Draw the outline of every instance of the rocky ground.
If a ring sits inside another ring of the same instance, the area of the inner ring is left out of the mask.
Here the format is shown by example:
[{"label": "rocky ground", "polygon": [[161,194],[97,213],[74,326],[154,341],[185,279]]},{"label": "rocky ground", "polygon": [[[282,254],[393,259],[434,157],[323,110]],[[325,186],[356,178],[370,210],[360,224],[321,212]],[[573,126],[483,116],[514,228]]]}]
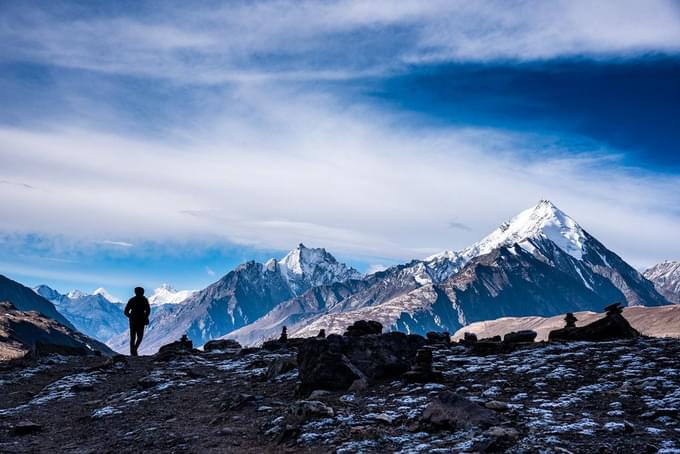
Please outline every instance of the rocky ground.
[{"label": "rocky ground", "polygon": [[[501,452],[590,453],[595,452],[680,453],[680,341],[673,339],[639,339],[597,343],[538,343],[524,346],[504,355],[473,356],[463,345],[433,346],[434,368],[444,373],[441,383],[407,384],[399,380],[385,381],[355,392],[316,391],[310,396],[297,396],[298,380],[295,351],[224,351],[150,357],[76,357],[52,356],[35,361],[22,360],[0,364],[0,452],[326,452],[349,453],[362,452],[439,453],[481,451]],[[469,412],[457,425],[435,425],[439,399],[450,391],[463,398]]]}]

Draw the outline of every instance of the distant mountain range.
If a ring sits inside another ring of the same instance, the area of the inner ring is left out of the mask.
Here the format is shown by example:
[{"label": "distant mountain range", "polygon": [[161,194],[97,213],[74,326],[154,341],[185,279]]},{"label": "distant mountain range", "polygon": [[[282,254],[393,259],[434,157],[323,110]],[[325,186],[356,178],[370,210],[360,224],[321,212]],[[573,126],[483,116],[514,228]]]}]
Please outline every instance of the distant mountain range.
[{"label": "distant mountain range", "polygon": [[[358,319],[377,319],[388,329],[421,334],[431,330],[453,332],[470,323],[502,317],[545,316],[582,311],[598,311],[615,301],[630,306],[656,306],[680,302],[680,267],[677,262],[664,262],[640,274],[549,201],[543,200],[503,224],[482,240],[459,252],[447,251],[367,275],[339,262],[323,248],[308,248],[301,244],[280,260],[272,259],[264,263],[252,261],[243,264],[201,291],[178,291],[165,284],[151,294],[152,313],[141,352],[150,353],[186,334],[199,346],[212,338],[233,338],[244,344],[256,344],[279,335],[282,327],[286,325],[290,336],[311,336],[323,329],[328,333],[339,332]],[[64,295],[46,286],[38,286],[34,291],[55,304],[57,312],[43,309],[87,334],[105,342],[116,351],[127,352],[127,321],[122,313],[123,305],[102,288],[90,295],[74,290]]]},{"label": "distant mountain range", "polygon": [[[338,303],[318,304],[315,313],[291,314],[278,324],[288,323],[291,335],[306,336],[316,334],[322,327],[327,333],[340,332],[356,319],[373,319],[381,321],[386,328],[415,333],[422,333],[432,330],[452,332],[471,322],[507,316],[538,315],[546,316],[568,312],[589,310],[598,311],[612,302],[620,301],[629,306],[639,305],[656,306],[669,303],[655,289],[653,284],[592,236],[552,203],[544,200],[505,223],[485,238],[460,252],[446,251],[424,260],[389,269],[369,277],[374,283],[349,295]],[[241,338],[250,328],[246,327],[232,334],[237,339]],[[295,322],[296,318],[304,319],[302,323]]]},{"label": "distant mountain range", "polygon": [[[252,261],[243,264],[206,288],[193,294],[179,305],[162,311],[152,312],[148,329],[140,351],[144,353],[156,351],[161,345],[174,341],[186,333],[197,345],[201,345],[207,341],[221,336],[252,322],[265,315],[280,303],[295,297],[312,288],[338,282],[363,278],[362,274],[352,268],[340,263],[331,255],[323,249],[310,249],[301,244],[280,260],[272,259],[263,264]],[[114,349],[123,347],[117,343],[112,345]],[[121,344],[126,340],[120,339]]]},{"label": "distant mountain range", "polygon": [[78,290],[72,290],[66,294],[62,294],[45,285],[39,285],[32,290],[38,294],[53,303],[57,310],[78,330],[105,343],[115,336],[124,332],[128,327],[128,322],[123,312],[124,304],[111,301],[105,297],[108,293],[99,288],[99,293],[93,294],[86,294]]},{"label": "distant mountain range", "polygon": [[650,268],[644,272],[644,276],[649,280],[653,282],[658,292],[665,296],[671,302],[675,304],[680,304],[680,262],[674,261],[666,261]]},{"label": "distant mountain range", "polygon": [[445,251],[422,260],[416,260],[365,276],[339,262],[324,249],[312,249],[301,245],[279,261],[273,259],[263,264],[254,262],[245,263],[202,291],[196,292],[171,314],[159,313],[151,320],[144,351],[150,352],[186,333],[198,346],[213,337],[232,338],[244,344],[255,344],[278,336],[284,325],[291,336],[313,336],[321,329],[331,332],[341,332],[358,318],[379,320],[388,329],[421,334],[431,330],[452,332],[469,323],[501,317],[533,315],[546,316],[577,311],[599,311],[608,304],[619,301],[629,306],[657,306],[670,303],[653,284],[549,201],[544,200],[506,222],[482,240],[459,252]]}]

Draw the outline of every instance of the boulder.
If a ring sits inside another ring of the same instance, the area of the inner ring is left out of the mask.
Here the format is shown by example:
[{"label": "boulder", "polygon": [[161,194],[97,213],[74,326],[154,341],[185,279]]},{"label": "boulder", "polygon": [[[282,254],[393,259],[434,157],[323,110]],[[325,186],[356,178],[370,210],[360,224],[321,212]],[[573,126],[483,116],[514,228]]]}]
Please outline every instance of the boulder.
[{"label": "boulder", "polygon": [[632,327],[622,314],[610,311],[605,317],[585,326],[565,328],[551,331],[549,337],[549,341],[604,341],[618,339],[625,339],[639,337],[640,333]]},{"label": "boulder", "polygon": [[20,436],[32,434],[38,432],[42,430],[42,426],[29,420],[23,420],[12,426],[12,432],[16,435]]},{"label": "boulder", "polygon": [[383,328],[382,324],[376,321],[370,320],[369,321],[363,320],[358,320],[348,327],[343,336],[362,336],[376,334],[376,335],[381,334]]},{"label": "boulder", "polygon": [[237,341],[233,339],[214,339],[216,340],[211,340],[204,344],[203,350],[207,352],[212,351],[237,350],[239,350],[242,348],[241,344]]},{"label": "boulder", "polygon": [[347,390],[357,380],[371,384],[379,380],[398,377],[413,367],[417,350],[425,344],[425,340],[422,336],[412,335],[396,332],[392,332],[381,335],[351,336],[330,335],[325,338],[308,338],[298,347],[298,365],[301,383],[300,392],[307,393],[315,389],[338,390]]},{"label": "boulder", "polygon": [[334,412],[332,408],[322,402],[313,400],[300,400],[291,405],[288,409],[288,415],[289,419],[300,421],[304,421],[308,419],[334,417]]},{"label": "boulder", "polygon": [[273,361],[269,366],[265,375],[266,378],[270,379],[282,374],[286,373],[297,368],[297,360],[293,357],[281,357]]},{"label": "boulder", "polygon": [[496,354],[503,354],[512,352],[515,348],[516,344],[510,343],[505,343],[498,341],[491,341],[481,340],[476,343],[472,345],[470,351],[472,354],[482,356]]},{"label": "boulder", "polygon": [[505,334],[504,339],[503,337],[503,342],[508,343],[521,343],[525,342],[529,343],[534,341],[537,335],[536,331],[530,330],[523,330],[521,331],[513,332]]},{"label": "boulder", "polygon": [[499,418],[495,412],[484,407],[454,392],[447,391],[442,393],[425,408],[421,417],[421,423],[437,427],[442,427],[456,429],[478,427],[487,427],[499,424]]},{"label": "boulder", "polygon": [[416,351],[415,363],[411,369],[411,370],[403,374],[402,377],[407,383],[420,383],[437,382],[442,381],[443,377],[441,372],[435,371],[433,369],[433,360],[432,351],[428,348],[423,348]]},{"label": "boulder", "polygon": [[194,352],[192,341],[184,334],[180,340],[172,343],[161,346],[159,350],[155,355],[155,360],[160,361],[167,361],[177,357],[192,353]]},{"label": "boulder", "polygon": [[464,337],[461,342],[465,345],[469,346],[473,345],[477,343],[478,339],[475,333],[465,332]]},{"label": "boulder", "polygon": [[451,338],[449,332],[436,332],[432,331],[427,333],[426,336],[428,344],[441,344],[448,345]]}]

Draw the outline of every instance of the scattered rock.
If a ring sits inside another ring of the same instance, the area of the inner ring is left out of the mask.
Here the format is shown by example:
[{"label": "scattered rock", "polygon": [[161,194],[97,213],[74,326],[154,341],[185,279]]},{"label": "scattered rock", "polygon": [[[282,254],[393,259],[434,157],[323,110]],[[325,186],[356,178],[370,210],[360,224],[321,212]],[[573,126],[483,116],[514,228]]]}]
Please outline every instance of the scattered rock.
[{"label": "scattered rock", "polygon": [[513,332],[505,334],[504,339],[503,337],[503,342],[508,343],[521,343],[525,342],[528,343],[533,342],[537,336],[536,332],[532,330],[523,330],[521,331]]},{"label": "scattered rock", "polygon": [[324,397],[326,397],[332,394],[330,391],[324,390],[315,390],[309,395],[309,399],[312,400],[318,399]]},{"label": "scattered rock", "polygon": [[464,332],[464,339],[463,337],[462,343],[469,346],[474,345],[478,340],[476,334],[468,332]]},{"label": "scattered rock", "polygon": [[159,377],[152,375],[148,375],[141,378],[137,381],[138,386],[142,389],[148,389],[153,387],[161,383],[162,381]]},{"label": "scattered rock", "polygon": [[228,411],[239,410],[255,402],[255,396],[250,394],[243,393],[239,393],[231,398],[226,402],[220,406],[220,411]]},{"label": "scattered rock", "polygon": [[204,344],[203,350],[207,352],[214,351],[235,350],[239,350],[243,347],[241,345],[238,341],[231,339],[218,339],[214,340],[211,340]]},{"label": "scattered rock", "polygon": [[162,346],[156,354],[154,358],[158,361],[168,361],[194,352],[192,341],[184,334],[181,339],[178,341]]},{"label": "scattered rock", "polygon": [[458,428],[487,427],[498,423],[499,419],[496,413],[462,396],[452,392],[448,391],[442,393],[424,409],[421,419],[421,422],[438,427]]},{"label": "scattered rock", "polygon": [[506,411],[509,409],[509,405],[507,403],[499,401],[494,400],[490,401],[489,401],[484,404],[485,407],[491,410],[498,411]]},{"label": "scattered rock", "polygon": [[429,344],[440,344],[449,345],[451,337],[450,333],[446,332],[429,332],[425,335]]},{"label": "scattered rock", "polygon": [[494,426],[489,428],[486,432],[486,434],[492,437],[500,438],[517,439],[519,436],[519,432],[515,429],[511,427]]},{"label": "scattered rock", "polygon": [[288,408],[288,413],[289,419],[300,421],[305,421],[309,419],[317,418],[334,417],[334,412],[332,408],[322,402],[314,400],[301,400],[296,402]]},{"label": "scattered rock", "polygon": [[270,364],[265,375],[266,378],[270,379],[282,374],[286,373],[297,368],[297,362],[296,358],[292,357],[281,357],[283,358],[278,358]]},{"label": "scattered rock", "polygon": [[71,391],[78,393],[80,392],[93,391],[95,386],[91,383],[76,383],[71,387]]},{"label": "scattered rock", "polygon": [[42,426],[29,420],[24,420],[17,423],[12,427],[12,431],[15,435],[22,436],[32,434],[38,432],[42,430]]},{"label": "scattered rock", "polygon": [[383,328],[382,324],[376,321],[370,320],[369,321],[363,320],[358,320],[348,327],[343,336],[358,336],[373,335],[377,335],[382,333]]},{"label": "scattered rock", "polygon": [[443,379],[441,372],[433,371],[433,361],[432,352],[430,349],[424,348],[425,349],[420,349],[416,352],[415,363],[411,370],[403,374],[402,377],[407,383],[418,383],[439,382]]}]

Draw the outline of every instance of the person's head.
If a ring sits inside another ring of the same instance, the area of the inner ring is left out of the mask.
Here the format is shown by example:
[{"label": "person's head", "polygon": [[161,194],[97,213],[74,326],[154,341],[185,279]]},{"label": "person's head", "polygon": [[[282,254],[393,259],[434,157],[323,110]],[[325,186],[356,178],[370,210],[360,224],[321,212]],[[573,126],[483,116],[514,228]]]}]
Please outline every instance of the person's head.
[{"label": "person's head", "polygon": [[139,296],[143,296],[144,294],[144,288],[140,287],[136,287],[134,290],[135,295]]}]

